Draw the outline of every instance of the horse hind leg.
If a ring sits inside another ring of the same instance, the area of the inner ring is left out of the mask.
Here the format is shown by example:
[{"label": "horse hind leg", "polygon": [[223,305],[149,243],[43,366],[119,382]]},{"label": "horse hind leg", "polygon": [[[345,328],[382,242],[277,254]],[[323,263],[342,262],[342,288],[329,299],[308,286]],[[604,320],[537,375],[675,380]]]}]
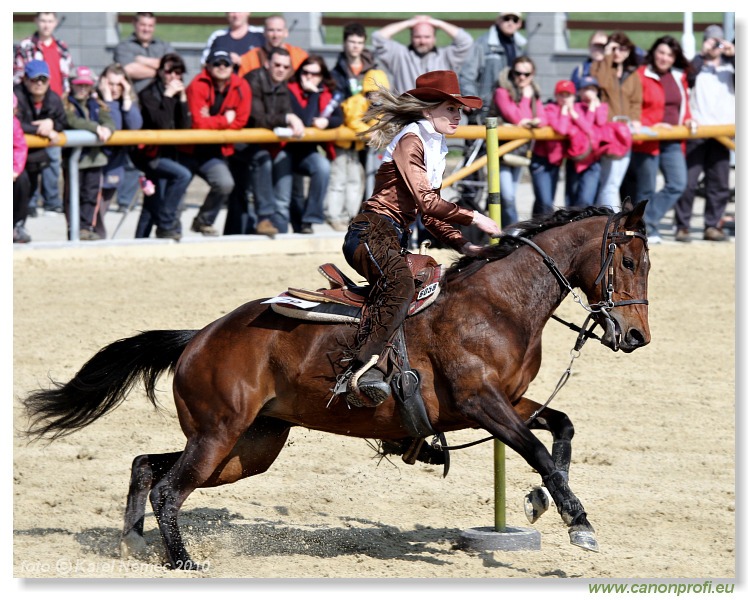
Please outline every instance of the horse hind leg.
[{"label": "horse hind leg", "polygon": [[182,452],[174,452],[165,454],[149,454],[137,456],[133,461],[122,535],[120,543],[120,548],[122,557],[145,555],[146,545],[143,536],[144,530],[145,508],[149,493],[153,485],[161,479],[173,466],[180,456]]},{"label": "horse hind leg", "polygon": [[261,473],[268,469],[283,448],[291,426],[289,423],[276,419],[258,418],[244,433],[231,439],[231,446],[227,448],[226,436],[196,436],[188,440],[186,447],[165,476],[154,485],[150,493],[150,498],[166,550],[168,563],[172,568],[190,570],[200,569],[200,565],[192,560],[185,547],[178,525],[178,513],[183,503],[192,491],[199,487],[213,487],[232,483],[242,478]]}]

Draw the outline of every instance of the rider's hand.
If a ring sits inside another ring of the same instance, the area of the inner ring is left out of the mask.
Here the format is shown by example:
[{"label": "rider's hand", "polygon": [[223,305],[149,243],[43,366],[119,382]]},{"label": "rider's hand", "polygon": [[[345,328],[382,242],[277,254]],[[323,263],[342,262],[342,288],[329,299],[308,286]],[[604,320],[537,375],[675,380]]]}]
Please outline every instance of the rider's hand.
[{"label": "rider's hand", "polygon": [[482,246],[474,244],[471,242],[467,242],[462,246],[461,251],[462,253],[468,256],[477,256],[482,249]]},{"label": "rider's hand", "polygon": [[474,215],[472,224],[491,236],[498,236],[501,232],[501,230],[495,221],[478,211],[474,211]]}]

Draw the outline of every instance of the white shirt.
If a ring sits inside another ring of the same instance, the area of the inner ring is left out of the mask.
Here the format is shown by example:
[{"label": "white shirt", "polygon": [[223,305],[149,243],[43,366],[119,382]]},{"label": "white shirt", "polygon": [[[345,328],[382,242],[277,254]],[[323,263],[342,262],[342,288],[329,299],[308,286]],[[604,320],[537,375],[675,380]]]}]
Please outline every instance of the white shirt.
[{"label": "white shirt", "polygon": [[431,123],[426,118],[407,125],[392,141],[386,148],[382,161],[387,162],[392,161],[392,154],[400,139],[407,133],[413,133],[419,137],[423,143],[426,166],[427,176],[433,190],[441,187],[443,174],[446,166],[447,145],[445,136],[436,132]]}]

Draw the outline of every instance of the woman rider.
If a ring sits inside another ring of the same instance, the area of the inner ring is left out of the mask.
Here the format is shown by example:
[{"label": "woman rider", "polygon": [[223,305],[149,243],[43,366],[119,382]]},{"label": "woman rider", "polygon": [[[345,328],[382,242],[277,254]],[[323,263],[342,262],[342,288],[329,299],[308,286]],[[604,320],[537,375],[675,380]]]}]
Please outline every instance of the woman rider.
[{"label": "woman rider", "polygon": [[362,318],[348,389],[348,402],[355,405],[377,406],[389,397],[390,389],[382,373],[375,365],[387,343],[404,319],[415,290],[415,283],[405,258],[410,226],[420,213],[423,224],[446,245],[468,255],[478,252],[481,247],[467,241],[454,225],[474,225],[491,236],[500,234],[498,225],[480,212],[462,208],[441,198],[440,191],[447,150],[445,135],[454,133],[459,124],[462,107],[477,109],[483,105],[479,97],[461,95],[456,74],[452,71],[433,71],[416,78],[416,88],[396,97],[383,87],[362,120],[376,122],[365,134],[374,148],[386,148],[382,163],[376,175],[373,195],[363,203],[359,214],[351,221],[343,248],[346,261],[369,282],[371,290],[367,303],[367,319]]}]

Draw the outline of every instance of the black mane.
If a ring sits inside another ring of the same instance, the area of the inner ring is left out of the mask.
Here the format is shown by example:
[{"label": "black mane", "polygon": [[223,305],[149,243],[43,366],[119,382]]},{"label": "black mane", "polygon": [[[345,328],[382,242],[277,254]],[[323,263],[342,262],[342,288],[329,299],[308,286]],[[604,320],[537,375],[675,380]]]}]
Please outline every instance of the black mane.
[{"label": "black mane", "polygon": [[[518,237],[531,238],[544,231],[573,222],[596,216],[609,216],[615,214],[613,210],[606,207],[590,206],[581,208],[560,209],[552,213],[514,224],[507,228],[507,233]],[[472,274],[489,262],[501,259],[507,256],[523,245],[510,237],[500,238],[499,244],[485,246],[477,256],[462,256],[449,267],[446,274],[447,280]]]}]

